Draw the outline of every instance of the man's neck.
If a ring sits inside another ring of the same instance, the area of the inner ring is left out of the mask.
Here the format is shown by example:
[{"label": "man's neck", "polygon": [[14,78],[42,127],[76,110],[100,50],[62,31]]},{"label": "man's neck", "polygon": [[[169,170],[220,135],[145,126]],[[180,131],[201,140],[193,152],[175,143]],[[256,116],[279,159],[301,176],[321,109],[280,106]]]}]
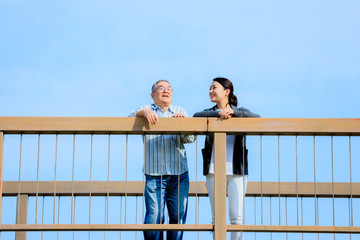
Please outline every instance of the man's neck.
[{"label": "man's neck", "polygon": [[168,106],[164,107],[161,107],[162,111],[165,112],[167,110]]},{"label": "man's neck", "polygon": [[157,105],[156,103],[157,106],[161,108],[164,113],[171,105],[172,104],[166,105]]}]

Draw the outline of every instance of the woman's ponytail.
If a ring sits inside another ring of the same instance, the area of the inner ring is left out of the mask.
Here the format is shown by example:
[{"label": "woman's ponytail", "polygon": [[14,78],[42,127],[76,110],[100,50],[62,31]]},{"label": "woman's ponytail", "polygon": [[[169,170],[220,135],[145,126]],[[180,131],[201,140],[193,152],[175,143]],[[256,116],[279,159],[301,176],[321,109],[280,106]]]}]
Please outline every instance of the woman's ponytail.
[{"label": "woman's ponytail", "polygon": [[230,92],[229,97],[229,104],[235,106],[236,108],[238,103],[237,98],[235,94],[232,93],[234,92]]}]

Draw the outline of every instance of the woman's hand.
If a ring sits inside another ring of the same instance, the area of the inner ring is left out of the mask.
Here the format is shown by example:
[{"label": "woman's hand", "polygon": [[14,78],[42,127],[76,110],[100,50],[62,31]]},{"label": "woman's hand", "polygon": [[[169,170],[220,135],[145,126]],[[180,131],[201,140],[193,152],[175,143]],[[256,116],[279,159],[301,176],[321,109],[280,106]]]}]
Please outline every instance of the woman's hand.
[{"label": "woman's hand", "polygon": [[220,112],[219,114],[221,118],[223,118],[227,119],[232,117],[234,113],[235,112],[231,109],[227,109],[220,111]]},{"label": "woman's hand", "polygon": [[177,113],[171,117],[180,118],[185,118],[186,116],[185,115],[180,113]]}]

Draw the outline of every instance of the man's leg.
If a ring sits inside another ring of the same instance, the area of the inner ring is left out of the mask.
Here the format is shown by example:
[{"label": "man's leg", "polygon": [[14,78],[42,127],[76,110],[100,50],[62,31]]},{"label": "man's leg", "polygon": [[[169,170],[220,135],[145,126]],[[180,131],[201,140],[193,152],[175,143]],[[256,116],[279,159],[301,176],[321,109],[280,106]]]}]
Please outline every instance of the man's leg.
[{"label": "man's leg", "polygon": [[[164,188],[164,184],[161,183],[161,176],[154,176],[146,175],[145,189],[144,191],[146,211],[145,215],[144,224],[159,224],[161,218],[161,223],[164,223],[164,195],[166,190],[160,188]],[[144,231],[144,240],[163,240],[163,231]],[[161,198],[161,194],[163,195]],[[163,181],[164,183],[164,178]],[[166,188],[166,183],[165,186]]]},{"label": "man's leg", "polygon": [[[169,215],[169,224],[185,224],[186,220],[188,202],[189,182],[189,176],[187,172],[179,176],[175,175],[171,176],[171,180],[168,186],[167,193],[167,204]],[[167,231],[167,240],[181,240],[184,232],[174,231]]]}]

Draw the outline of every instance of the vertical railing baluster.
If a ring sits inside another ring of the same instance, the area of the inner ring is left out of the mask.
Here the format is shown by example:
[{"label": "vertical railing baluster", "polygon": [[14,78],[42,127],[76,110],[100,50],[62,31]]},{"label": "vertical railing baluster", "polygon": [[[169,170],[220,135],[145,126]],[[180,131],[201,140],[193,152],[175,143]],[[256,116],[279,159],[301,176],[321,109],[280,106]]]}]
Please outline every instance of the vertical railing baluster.
[{"label": "vertical railing baluster", "polygon": [[[110,134],[108,134],[108,159],[107,180],[107,193],[105,199],[105,216],[104,223],[107,224],[108,224],[109,214],[109,192],[110,174],[110,145],[111,143],[110,138]],[[106,239],[106,231],[104,231],[104,240]]]},{"label": "vertical railing baluster", "polygon": [[[146,143],[145,139],[146,141],[145,133],[143,136],[143,177],[142,175],[143,188],[144,190],[145,184],[145,177],[146,167],[145,162],[146,152],[145,147]],[[143,194],[142,199],[142,221],[144,221],[145,213],[145,194]]]},{"label": "vertical railing baluster", "polygon": [[[74,217],[73,224],[75,224],[75,221],[76,217],[75,219],[76,215],[76,199],[77,199],[75,195],[74,198]],[[73,239],[75,239],[75,231],[73,231]]]},{"label": "vertical railing baluster", "polygon": [[40,151],[40,134],[38,134],[38,146],[37,163],[37,170],[36,187],[36,198],[35,215],[35,224],[37,224],[38,205],[38,191],[39,175],[39,167]]},{"label": "vertical railing baluster", "polygon": [[[44,224],[44,217],[45,205],[44,207],[45,203],[45,196],[42,196],[43,200],[43,201],[42,205],[43,203],[42,208],[42,224]],[[43,230],[41,233],[41,240],[43,240]]]},{"label": "vertical railing baluster", "polygon": [[[178,224],[180,224],[180,151],[178,151],[178,201],[177,199],[178,207]],[[178,139],[178,146],[180,150],[180,143],[181,145],[180,138],[181,138],[179,134]]]},{"label": "vertical railing baluster", "polygon": [[[333,225],[335,228],[335,205],[334,188],[334,159],[333,152],[334,148],[333,143],[333,136],[331,136],[331,157],[332,173],[332,200],[333,216]],[[335,240],[335,232],[333,236],[334,238],[334,240]]]},{"label": "vertical railing baluster", "polygon": [[[124,164],[126,164],[125,169],[126,167],[125,179],[127,176],[126,177],[127,171],[127,143],[128,137],[126,134],[125,143],[125,151],[126,155],[125,159],[126,163]],[[124,197],[120,194],[120,224],[122,224],[122,210],[123,202],[122,204],[123,198]],[[122,233],[123,232],[119,231],[119,239],[121,240],[122,238]],[[126,181],[125,183],[125,197],[126,195]],[[122,191],[121,186],[120,188],[120,192]]]},{"label": "vertical railing baluster", "polygon": [[[0,224],[2,224],[1,220],[2,212],[2,202],[3,184],[3,161],[4,145],[5,139],[4,141],[4,136],[3,132],[0,132]],[[0,240],[1,238],[1,231],[0,233]]]},{"label": "vertical railing baluster", "polygon": [[[106,195],[104,198],[104,209],[105,207],[104,212],[104,224],[106,224],[106,207],[107,209],[106,202]],[[106,231],[104,231],[103,234],[103,239],[105,240],[106,238]]]},{"label": "vertical railing baluster", "polygon": [[[258,225],[256,223],[256,198],[254,195],[254,225]],[[257,234],[257,232],[255,232],[255,240],[256,240]]]},{"label": "vertical railing baluster", "polygon": [[[72,183],[71,204],[71,224],[74,224],[74,182],[75,166],[75,133],[73,136],[73,153],[72,170]],[[75,236],[74,237],[75,231],[73,231],[73,240],[74,240]]]},{"label": "vertical railing baluster", "polygon": [[163,135],[160,136],[161,146],[161,152],[160,150],[161,155],[160,160],[161,158],[160,177],[160,209],[160,224],[162,224],[163,212],[163,189],[163,156]]},{"label": "vertical railing baluster", "polygon": [[260,189],[261,193],[260,191],[261,201],[261,225],[263,225],[263,183],[262,162],[262,135],[260,135]]},{"label": "vertical railing baluster", "polygon": [[[19,196],[17,199],[18,202],[21,207],[20,219],[17,220],[18,224],[27,224],[28,214],[28,203],[29,197],[28,199],[28,194],[21,194],[23,195],[19,195]],[[15,234],[15,239],[26,239],[27,233],[26,231],[17,231]]]},{"label": "vertical railing baluster", "polygon": [[[58,219],[57,223],[60,224],[60,194],[58,197]],[[59,240],[59,231],[57,231],[57,240]]]},{"label": "vertical railing baluster", "polygon": [[[109,205],[109,182],[110,164],[110,133],[108,136],[108,159],[107,166],[108,164],[106,183],[106,188],[105,205],[105,211],[104,224],[106,224],[108,223]],[[104,233],[105,235],[105,232]],[[105,237],[104,238],[105,240]]]},{"label": "vertical railing baluster", "polygon": [[[2,202],[3,184],[3,165],[4,141],[5,141],[3,132],[0,132],[0,224],[2,224],[1,218],[2,214]],[[0,240],[1,240],[1,231],[0,233]]]},{"label": "vertical railing baluster", "polygon": [[[317,221],[319,225],[319,198],[316,198],[317,210]],[[320,239],[320,233],[318,233],[318,239]]]},{"label": "vertical railing baluster", "polygon": [[[136,195],[135,199],[136,197],[136,213],[135,220],[135,224],[137,224],[138,212],[138,196]],[[137,240],[137,231],[135,231],[135,240]]]},{"label": "vertical railing baluster", "polygon": [[245,213],[246,205],[245,207],[246,201],[246,194],[245,177],[245,157],[246,135],[244,135],[242,136],[243,140],[242,142],[243,156],[243,173],[242,172],[243,176],[243,195],[242,197],[244,198],[243,205],[242,213],[243,219],[243,225],[246,224],[245,219],[246,221],[245,216],[246,215]]},{"label": "vertical railing baluster", "polygon": [[281,225],[281,188],[280,183],[281,177],[280,173],[281,175],[280,166],[281,166],[280,163],[280,136],[278,133],[278,183],[279,199],[279,225]]},{"label": "vertical railing baluster", "polygon": [[[93,134],[91,134],[90,145],[90,165],[89,182],[89,224],[91,224],[91,209],[92,191],[92,172],[93,154]],[[90,230],[88,233],[88,239],[90,240],[91,232]]]},{"label": "vertical railing baluster", "polygon": [[124,222],[126,225],[127,219],[127,176],[128,160],[128,134],[126,134],[126,153],[125,170],[125,207]]},{"label": "vertical railing baluster", "polygon": [[18,187],[17,210],[17,219],[16,223],[19,223],[20,217],[21,206],[20,202],[21,186],[21,172],[22,156],[22,142],[23,134],[21,134],[20,137],[20,145],[19,162],[19,170]]},{"label": "vertical railing baluster", "polygon": [[[122,224],[122,197],[120,194],[120,224]],[[119,233],[119,239],[121,240],[121,230]]]},{"label": "vertical railing baluster", "polygon": [[295,150],[296,158],[296,197],[297,213],[297,225],[299,225],[299,206],[298,201],[299,197],[298,190],[298,137],[296,134],[295,139],[295,148],[296,152]]},{"label": "vertical railing baluster", "polygon": [[214,232],[215,240],[222,240],[226,239],[226,232],[227,227],[226,222],[226,160],[225,162],[226,156],[226,133],[214,133],[214,156],[215,170],[214,199],[215,221],[214,228]]},{"label": "vertical railing baluster", "polygon": [[58,134],[56,134],[55,145],[55,155],[54,172],[54,193],[53,210],[53,224],[55,224],[55,218],[56,212],[55,208],[56,202],[56,194],[57,188],[56,190],[57,185],[56,180],[57,182],[57,156],[58,140]]},{"label": "vertical railing baluster", "polygon": [[[197,224],[199,224],[199,214],[200,210],[199,209],[200,209],[200,205],[199,201],[200,197],[197,197],[197,200],[196,200],[198,208],[198,218],[197,217],[198,221],[197,219]],[[200,235],[198,230],[197,234],[198,240],[199,240],[199,235]]]},{"label": "vertical railing baluster", "polygon": [[[269,209],[270,213],[270,225],[272,225],[272,203],[271,202],[272,198],[270,195],[269,199],[270,205]],[[270,239],[272,240],[272,232],[270,232]]]},{"label": "vertical railing baluster", "polygon": [[315,221],[315,226],[319,225],[318,224],[317,217],[317,203],[316,198],[317,200],[316,183],[316,139],[314,134],[313,139],[313,152],[314,168],[314,205],[315,209],[314,207],[315,213],[314,212],[315,219],[314,219]]},{"label": "vertical railing baluster", "polygon": [[[352,157],[351,140],[351,136],[349,136],[349,160],[350,180],[350,191],[349,208],[349,226],[353,226],[353,200],[352,177]],[[351,240],[352,236],[352,234],[350,234],[350,240]]]},{"label": "vertical railing baluster", "polygon": [[[301,197],[301,225],[303,226],[304,225],[303,222],[303,197]],[[304,236],[304,235],[303,231],[302,234],[302,240]]]},{"label": "vertical railing baluster", "polygon": [[[351,226],[351,209],[350,211],[351,207],[350,198],[348,198],[348,204],[349,218],[349,226]],[[349,234],[350,236],[349,235],[350,239],[351,240],[351,233]]]},{"label": "vertical railing baluster", "polygon": [[[272,210],[271,197],[271,195],[269,199],[270,203],[270,225],[272,225],[272,212],[271,214]],[[273,235],[271,231],[270,233],[270,240],[272,240],[272,235]]]},{"label": "vertical railing baluster", "polygon": [[74,176],[75,160],[75,133],[73,136],[73,153],[72,170],[72,189],[71,198],[72,196],[71,201],[71,224],[75,223],[73,221],[74,212],[73,214],[74,200]]},{"label": "vertical railing baluster", "polygon": [[[285,200],[285,215],[286,227],[288,224],[288,216],[287,203],[288,199],[286,195]],[[286,232],[286,240],[288,240],[288,232]]]},{"label": "vertical railing baluster", "polygon": [[109,202],[110,188],[109,183],[110,185],[110,159],[111,161],[110,157],[111,149],[110,147],[111,143],[110,139],[110,135],[109,133],[108,140],[108,171],[107,175],[108,173],[107,180],[107,194],[106,211],[106,224],[108,224],[109,218]]},{"label": "vertical railing baluster", "polygon": [[[313,150],[314,168],[314,194],[315,212],[315,226],[319,226],[319,214],[317,193],[317,189],[316,184],[317,186],[316,177],[316,138],[314,134],[313,139]],[[320,237],[319,233],[317,233],[318,237],[319,240],[320,238]]]},{"label": "vertical railing baluster", "polygon": [[[195,139],[196,144],[195,157],[195,161],[196,161],[195,165],[196,165],[195,175],[196,181],[195,179],[196,184],[195,195],[195,224],[199,224],[199,206],[198,189],[198,153],[198,135]],[[197,231],[197,239],[199,240],[199,231]]]}]

